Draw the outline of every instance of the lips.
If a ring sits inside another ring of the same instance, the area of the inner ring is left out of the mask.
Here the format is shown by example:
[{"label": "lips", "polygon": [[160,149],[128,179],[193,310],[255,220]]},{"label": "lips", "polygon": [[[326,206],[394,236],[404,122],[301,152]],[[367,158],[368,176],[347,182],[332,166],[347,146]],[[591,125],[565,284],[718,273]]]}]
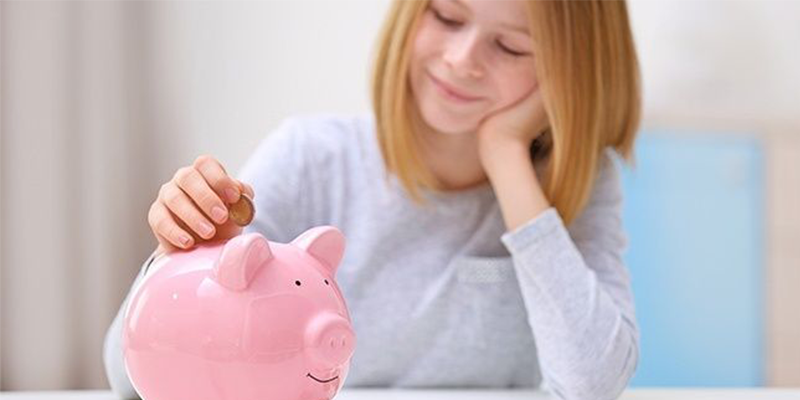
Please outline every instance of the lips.
[{"label": "lips", "polygon": [[434,83],[436,85],[449,96],[455,99],[463,101],[473,101],[480,100],[481,97],[472,96],[462,92],[460,89],[455,88],[443,81],[438,79],[430,73],[428,73],[429,76]]}]

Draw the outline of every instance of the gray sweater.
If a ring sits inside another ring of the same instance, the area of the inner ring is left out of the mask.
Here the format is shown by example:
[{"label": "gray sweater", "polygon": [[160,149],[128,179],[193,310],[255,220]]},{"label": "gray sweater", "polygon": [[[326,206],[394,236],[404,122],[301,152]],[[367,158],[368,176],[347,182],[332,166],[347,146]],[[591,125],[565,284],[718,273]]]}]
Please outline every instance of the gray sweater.
[{"label": "gray sweater", "polygon": [[[631,379],[639,360],[639,338],[629,274],[622,259],[627,243],[621,220],[622,197],[618,161],[611,149],[605,149],[589,203],[579,217],[566,227],[554,207],[507,233],[496,198],[489,184],[444,194],[425,190],[428,207],[415,206],[394,175],[387,182],[371,115],[327,114],[290,116],[260,143],[237,177],[255,187],[256,219],[244,232],[259,231],[272,241],[288,242],[310,227],[327,224],[340,228],[348,243],[336,278],[348,305],[358,342],[344,387],[450,388],[500,388],[541,387],[560,399],[616,399]],[[152,256],[145,263],[107,333],[104,348],[105,367],[112,389],[122,398],[137,398],[124,369],[120,343],[123,312],[131,293],[146,272]]]}]

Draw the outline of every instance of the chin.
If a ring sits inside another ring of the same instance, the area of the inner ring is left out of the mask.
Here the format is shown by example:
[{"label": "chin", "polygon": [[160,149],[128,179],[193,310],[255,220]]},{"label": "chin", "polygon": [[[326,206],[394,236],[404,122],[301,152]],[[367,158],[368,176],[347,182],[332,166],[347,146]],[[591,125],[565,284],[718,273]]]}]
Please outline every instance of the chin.
[{"label": "chin", "polygon": [[421,111],[422,117],[427,125],[428,125],[434,130],[441,134],[456,135],[461,135],[474,134],[477,130],[479,120],[472,118],[467,118],[458,115],[454,115],[443,110],[439,110],[432,107],[423,105]]}]

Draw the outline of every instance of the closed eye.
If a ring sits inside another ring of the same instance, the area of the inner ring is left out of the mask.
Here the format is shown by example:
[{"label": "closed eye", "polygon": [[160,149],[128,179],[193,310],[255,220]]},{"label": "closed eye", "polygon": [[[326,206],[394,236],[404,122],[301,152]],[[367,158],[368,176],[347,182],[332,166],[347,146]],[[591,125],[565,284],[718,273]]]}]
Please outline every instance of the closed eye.
[{"label": "closed eye", "polygon": [[[436,19],[446,26],[450,28],[458,28],[464,24],[462,22],[446,18],[435,9],[434,8],[430,8],[434,15]],[[500,41],[496,41],[497,44],[500,49],[506,53],[514,57],[521,57],[526,56],[530,53],[520,52],[516,51],[509,48],[504,45]]]},{"label": "closed eye", "polygon": [[521,57],[526,55],[529,53],[519,52],[515,51],[504,46],[502,43],[498,41],[497,43],[500,48],[504,51],[516,57]]},{"label": "closed eye", "polygon": [[458,21],[445,18],[436,10],[432,8],[431,9],[431,10],[437,19],[445,25],[451,27],[457,27],[462,25],[462,23]]}]

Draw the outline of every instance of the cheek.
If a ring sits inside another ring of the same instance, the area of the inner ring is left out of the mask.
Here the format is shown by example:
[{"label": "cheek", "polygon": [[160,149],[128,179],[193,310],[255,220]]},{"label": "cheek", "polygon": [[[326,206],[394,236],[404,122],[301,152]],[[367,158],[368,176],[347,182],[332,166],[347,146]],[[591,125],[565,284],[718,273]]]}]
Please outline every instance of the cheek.
[{"label": "cheek", "polygon": [[[441,33],[424,22],[420,25],[413,39],[412,46],[409,69],[409,79],[413,95],[418,96],[423,96],[431,90],[428,86],[425,71],[431,69],[431,64],[436,62],[437,57],[441,54],[443,37]],[[422,100],[417,96],[417,101]]]},{"label": "cheek", "polygon": [[442,43],[438,33],[435,29],[431,29],[423,22],[418,29],[414,37],[411,58],[413,63],[418,64],[428,58],[437,53],[438,49],[438,43]]},{"label": "cheek", "polygon": [[523,62],[518,65],[507,69],[495,75],[495,87],[497,88],[496,107],[501,108],[512,104],[526,96],[534,87],[538,85],[538,79],[534,67],[533,62]]}]

